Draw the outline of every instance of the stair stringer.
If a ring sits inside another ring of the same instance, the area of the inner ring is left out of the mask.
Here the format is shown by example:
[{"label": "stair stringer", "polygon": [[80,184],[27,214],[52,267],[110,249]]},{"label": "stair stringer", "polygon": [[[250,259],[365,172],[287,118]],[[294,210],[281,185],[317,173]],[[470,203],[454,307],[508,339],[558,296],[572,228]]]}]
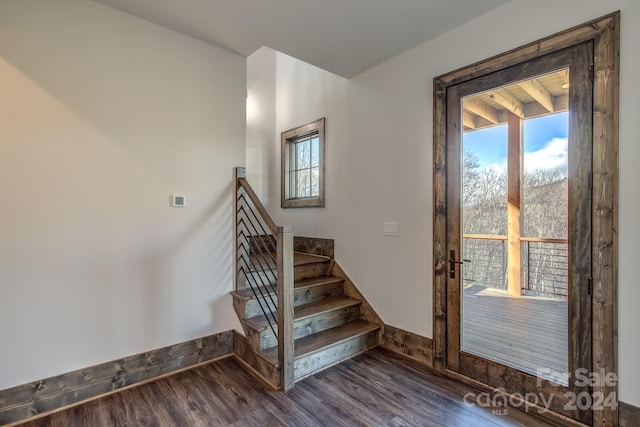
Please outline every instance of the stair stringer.
[{"label": "stair stringer", "polygon": [[[326,269],[325,274],[343,279],[343,295],[362,301],[359,307],[359,319],[370,323],[378,327],[377,331],[373,331],[368,337],[358,338],[362,342],[353,352],[345,351],[344,357],[338,357],[326,365],[309,371],[296,376],[295,382],[319,372],[378,346],[382,344],[384,323],[353,282],[335,260],[331,258]],[[240,333],[235,333],[234,352],[236,357],[240,360],[273,389],[280,389],[280,366],[256,349],[256,343],[251,341],[251,334],[244,321],[245,309],[244,305],[234,300],[234,307],[244,331],[244,335]],[[336,347],[328,352],[335,352]],[[337,344],[344,346],[349,344]]]},{"label": "stair stringer", "polygon": [[332,275],[344,279],[344,295],[361,300],[362,302],[360,310],[360,318],[371,323],[378,325],[380,329],[378,333],[378,346],[382,343],[384,328],[384,323],[375,310],[359,290],[352,280],[348,276],[336,261],[332,259],[329,270]]}]

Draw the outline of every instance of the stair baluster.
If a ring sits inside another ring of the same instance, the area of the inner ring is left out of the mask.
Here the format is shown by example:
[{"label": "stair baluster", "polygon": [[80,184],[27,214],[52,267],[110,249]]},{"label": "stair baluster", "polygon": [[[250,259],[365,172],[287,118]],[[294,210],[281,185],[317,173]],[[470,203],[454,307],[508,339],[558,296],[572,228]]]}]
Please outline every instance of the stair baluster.
[{"label": "stair baluster", "polygon": [[278,362],[280,366],[280,386],[286,391],[294,386],[293,360],[294,356],[293,315],[293,236],[292,227],[277,226],[266,210],[253,190],[246,180],[246,169],[238,167],[234,169],[236,207],[234,212],[235,220],[235,257],[236,291],[249,288],[255,297],[278,343]]},{"label": "stair baluster", "polygon": [[234,351],[258,375],[275,387],[285,390],[293,388],[295,382],[378,345],[381,332],[381,322],[369,304],[363,304],[363,297],[333,259],[333,248],[330,256],[304,252],[294,252],[294,240],[291,227],[277,226],[268,213],[247,181],[244,168],[235,168],[236,205],[235,214],[236,289],[232,293],[235,308],[247,337],[236,340]]}]

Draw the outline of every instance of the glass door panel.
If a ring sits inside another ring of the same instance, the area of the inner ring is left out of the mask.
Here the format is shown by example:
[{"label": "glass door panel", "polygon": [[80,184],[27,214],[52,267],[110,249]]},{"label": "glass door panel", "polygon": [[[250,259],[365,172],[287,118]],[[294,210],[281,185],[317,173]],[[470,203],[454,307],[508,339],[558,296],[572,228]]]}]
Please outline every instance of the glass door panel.
[{"label": "glass door panel", "polygon": [[[568,360],[568,196],[568,69],[562,69],[509,85],[464,97],[462,101],[463,115],[461,193],[462,258],[460,350],[541,378],[552,378],[567,386]],[[550,106],[530,95],[531,85],[546,91],[554,102]]]}]

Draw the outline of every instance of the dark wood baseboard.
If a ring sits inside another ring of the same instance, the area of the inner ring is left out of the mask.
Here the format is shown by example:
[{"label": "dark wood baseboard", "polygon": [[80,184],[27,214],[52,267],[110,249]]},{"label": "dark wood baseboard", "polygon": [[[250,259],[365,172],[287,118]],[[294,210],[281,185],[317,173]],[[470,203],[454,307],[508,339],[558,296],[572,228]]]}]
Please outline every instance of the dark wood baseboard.
[{"label": "dark wood baseboard", "polygon": [[432,366],[432,358],[433,344],[432,339],[385,324],[383,328],[383,334],[381,346],[395,353],[401,354],[425,365]]},{"label": "dark wood baseboard", "polygon": [[139,384],[233,354],[234,331],[226,331],[217,334],[134,355],[21,385],[0,391],[0,425],[12,424],[45,414]]},{"label": "dark wood baseboard", "polygon": [[246,337],[234,330],[234,356],[247,367],[250,371],[270,388],[276,391],[280,386],[280,373],[278,368],[273,366],[265,359],[257,355],[252,351],[249,343]]},{"label": "dark wood baseboard", "polygon": [[631,404],[625,402],[619,401],[618,404],[619,426],[622,427],[635,427],[640,425],[640,407],[635,406]]}]

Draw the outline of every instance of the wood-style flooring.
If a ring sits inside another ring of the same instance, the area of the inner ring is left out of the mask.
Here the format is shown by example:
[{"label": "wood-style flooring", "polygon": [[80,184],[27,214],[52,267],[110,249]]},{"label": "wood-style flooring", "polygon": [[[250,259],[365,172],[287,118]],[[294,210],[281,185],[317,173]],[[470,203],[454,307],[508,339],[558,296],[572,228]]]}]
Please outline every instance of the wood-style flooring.
[{"label": "wood-style flooring", "polygon": [[[436,374],[431,369],[381,349],[375,349],[298,382],[293,390],[287,393],[268,390],[233,357],[223,359],[143,385],[116,393],[27,423],[22,427],[71,426],[244,426],[250,427],[279,426],[548,426],[534,414],[511,408],[504,415],[504,408],[483,408],[465,403],[464,394],[479,392]],[[500,409],[503,415],[492,415],[492,409]]]},{"label": "wood-style flooring", "polygon": [[538,371],[543,372],[547,368],[552,372],[568,372],[568,304],[566,300],[556,300],[547,298],[526,296],[512,297],[498,291],[476,285],[464,290],[463,297],[462,347],[464,351],[498,362],[535,375]]}]

